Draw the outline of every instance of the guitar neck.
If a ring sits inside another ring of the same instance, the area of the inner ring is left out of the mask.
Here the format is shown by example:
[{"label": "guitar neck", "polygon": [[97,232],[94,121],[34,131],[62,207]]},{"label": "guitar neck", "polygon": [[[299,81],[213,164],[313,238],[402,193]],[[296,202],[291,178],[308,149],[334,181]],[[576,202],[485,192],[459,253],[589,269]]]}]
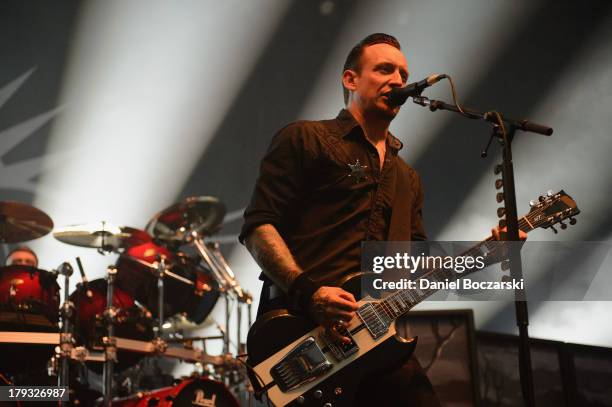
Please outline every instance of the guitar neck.
[{"label": "guitar neck", "polygon": [[[375,306],[377,310],[391,320],[395,319],[402,315],[421,302],[439,290],[434,288],[421,289],[418,285],[412,289],[400,290],[377,302]],[[481,256],[495,249],[497,245],[497,241],[492,235],[485,239],[459,255],[464,256],[470,256],[472,257]],[[442,282],[457,278],[455,271],[441,268],[437,268],[428,271],[418,278],[425,278],[432,282]],[[537,219],[531,219],[528,215],[519,219],[519,229],[524,232],[527,233],[538,227],[539,223]],[[460,278],[470,273],[465,273],[458,278]]]}]

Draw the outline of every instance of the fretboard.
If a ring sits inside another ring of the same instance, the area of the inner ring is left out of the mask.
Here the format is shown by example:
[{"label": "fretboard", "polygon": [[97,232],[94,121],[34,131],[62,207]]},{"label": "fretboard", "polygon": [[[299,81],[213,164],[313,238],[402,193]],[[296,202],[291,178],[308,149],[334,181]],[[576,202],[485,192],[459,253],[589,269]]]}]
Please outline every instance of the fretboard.
[{"label": "fretboard", "polygon": [[[418,279],[425,278],[431,282],[443,282],[447,280],[454,280],[462,277],[470,273],[458,274],[453,269],[430,269],[417,278],[417,286],[413,289],[400,290],[375,303],[374,306],[379,315],[386,317],[389,321],[393,320],[402,315],[421,302],[439,290],[434,288],[422,289],[418,288]],[[492,236],[489,237],[459,255],[464,256],[470,256],[474,257],[483,255],[494,250],[498,245],[498,241]],[[519,219],[519,229],[526,233],[538,227],[540,223],[536,213],[530,218],[531,214]]]}]

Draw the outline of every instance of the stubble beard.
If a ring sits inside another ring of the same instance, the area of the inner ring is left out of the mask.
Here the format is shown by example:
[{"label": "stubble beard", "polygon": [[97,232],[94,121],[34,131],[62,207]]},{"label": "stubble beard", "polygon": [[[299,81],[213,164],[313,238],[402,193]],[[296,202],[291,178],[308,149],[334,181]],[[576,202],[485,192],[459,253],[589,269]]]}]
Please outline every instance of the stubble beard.
[{"label": "stubble beard", "polygon": [[379,120],[383,120],[391,122],[395,118],[399,111],[399,107],[397,106],[391,107],[393,106],[388,105],[388,102],[382,101],[383,106],[378,105],[380,104],[375,104],[371,110],[372,116],[378,118]]}]

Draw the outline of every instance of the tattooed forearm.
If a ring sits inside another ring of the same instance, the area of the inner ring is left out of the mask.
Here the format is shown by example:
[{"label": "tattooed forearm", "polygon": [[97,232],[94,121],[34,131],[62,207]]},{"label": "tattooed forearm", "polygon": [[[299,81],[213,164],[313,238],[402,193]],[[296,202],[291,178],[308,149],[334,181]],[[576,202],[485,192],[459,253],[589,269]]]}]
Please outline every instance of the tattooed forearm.
[{"label": "tattooed forearm", "polygon": [[266,276],[270,278],[276,285],[286,292],[291,283],[302,271],[296,262],[285,242],[273,225],[269,224],[264,224],[253,230],[246,240],[246,246]]}]

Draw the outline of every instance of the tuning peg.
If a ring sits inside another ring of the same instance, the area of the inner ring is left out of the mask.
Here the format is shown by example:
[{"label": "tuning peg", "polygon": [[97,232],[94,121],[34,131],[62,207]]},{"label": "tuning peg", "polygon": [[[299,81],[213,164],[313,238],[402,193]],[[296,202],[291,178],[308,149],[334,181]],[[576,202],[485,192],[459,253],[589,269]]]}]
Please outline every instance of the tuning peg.
[{"label": "tuning peg", "polygon": [[500,192],[496,194],[496,200],[498,203],[502,203],[500,202],[504,201],[504,194]]},{"label": "tuning peg", "polygon": [[560,221],[560,226],[562,230],[563,230],[567,229],[567,225],[565,223],[561,222]]},{"label": "tuning peg", "polygon": [[494,168],[494,174],[496,174],[496,175],[501,173],[502,171],[502,166],[501,164],[497,164]]},{"label": "tuning peg", "polygon": [[530,200],[529,203],[530,207],[533,207],[537,205],[539,203],[533,200]]},{"label": "tuning peg", "polygon": [[510,264],[509,260],[503,260],[501,263],[501,267],[502,271],[505,271],[509,269],[510,268]]},{"label": "tuning peg", "polygon": [[502,229],[506,227],[507,223],[505,219],[500,219],[498,223],[499,228]]},{"label": "tuning peg", "polygon": [[559,233],[558,232],[554,226],[550,226],[550,227],[555,234]]},{"label": "tuning peg", "polygon": [[571,217],[570,218],[570,222],[569,220],[570,225],[574,225],[578,222],[577,221],[575,218]]},{"label": "tuning peg", "polygon": [[495,180],[495,188],[497,189],[501,189],[503,186],[503,181],[502,179],[499,179]]},{"label": "tuning peg", "polygon": [[554,193],[552,190],[548,190],[547,192],[547,196],[550,197],[551,197],[555,194]]},{"label": "tuning peg", "polygon": [[540,202],[544,202],[546,200],[546,196],[542,195],[541,196],[540,195],[538,199],[539,201]]},{"label": "tuning peg", "polygon": [[497,216],[500,218],[504,217],[505,213],[505,208],[503,207],[501,207],[497,209]]}]

